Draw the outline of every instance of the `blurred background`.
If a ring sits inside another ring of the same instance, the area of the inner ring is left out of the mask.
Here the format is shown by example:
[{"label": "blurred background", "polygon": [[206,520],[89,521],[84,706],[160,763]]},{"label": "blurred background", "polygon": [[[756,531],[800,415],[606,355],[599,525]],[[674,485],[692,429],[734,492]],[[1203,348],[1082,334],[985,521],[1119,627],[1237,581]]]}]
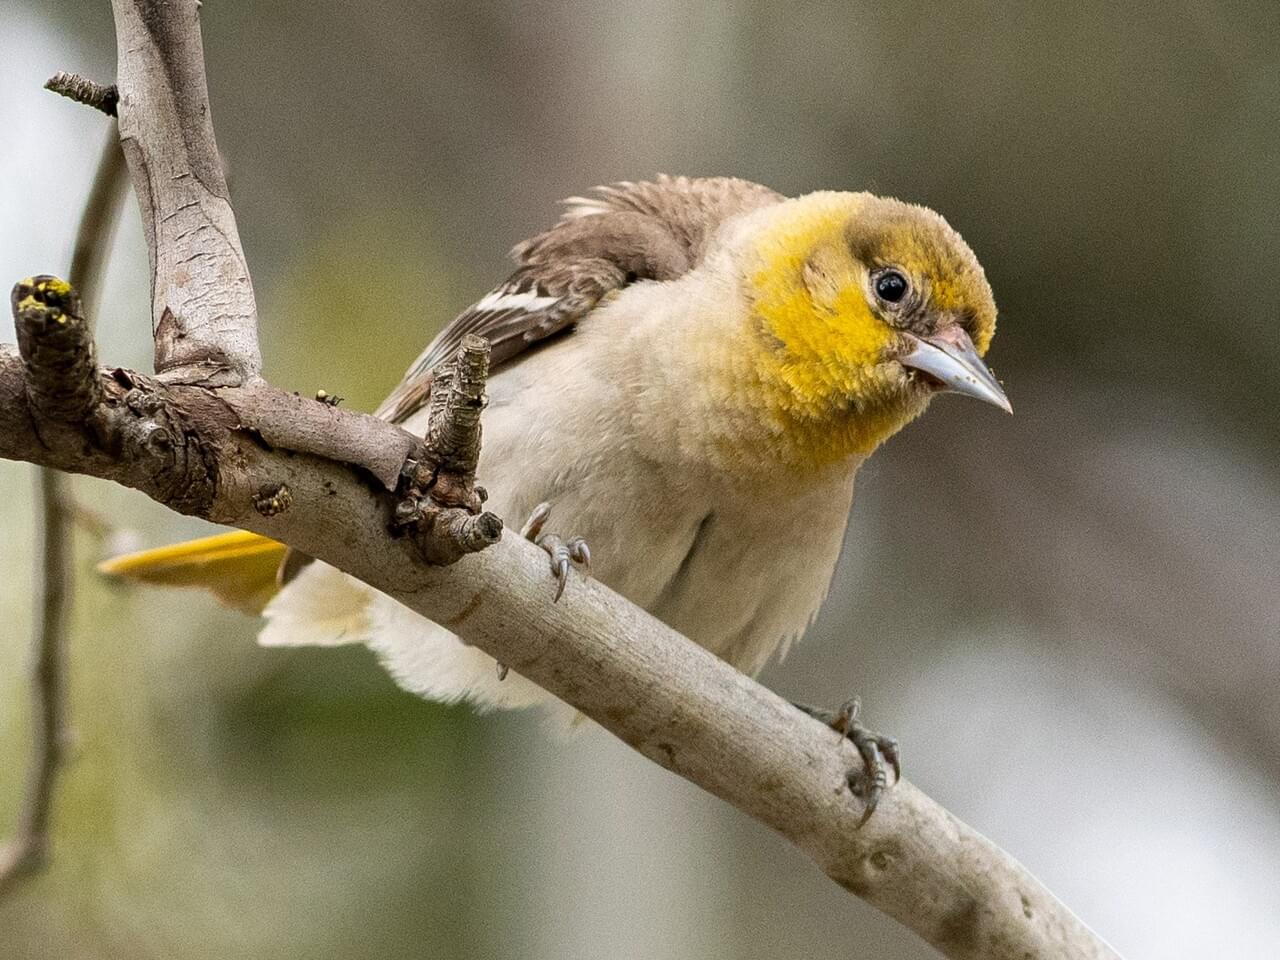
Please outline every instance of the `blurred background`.
[{"label": "blurred background", "polygon": [[[798,2],[495,3],[291,0],[254,4],[209,0],[202,9],[212,105],[261,310],[268,377],[291,390],[327,390],[371,410],[435,330],[505,274],[505,250],[555,217],[557,200],[597,183],[664,172],[741,175],[791,194],[822,188],[873,189],[942,210],[982,258],[1002,311],[992,359],[1018,415],[947,397],[864,467],[846,551],[826,607],[804,643],[761,678],[785,696],[822,704],[862,693],[869,723],[902,739],[910,778],[1015,855],[1127,957],[1274,957],[1280,934],[1280,426],[1280,7],[1270,0],[1050,4]],[[91,573],[102,544],[80,532],[71,645],[73,754],[58,795],[51,869],[0,903],[0,954],[16,958],[619,958],[932,957],[928,947],[833,884],[779,837],[594,731],[566,744],[530,715],[486,716],[425,703],[397,690],[365,650],[258,650],[255,622],[196,594],[116,590]],[[109,81],[115,52],[109,4],[0,3],[0,280],[67,270],[73,234],[107,120],[39,88],[60,68]],[[14,822],[28,750],[35,475],[29,466],[0,461],[0,836]],[[149,368],[147,254],[130,197],[96,317],[104,363]],[[148,546],[207,530],[123,489],[77,477],[74,495]],[[421,307],[368,315],[365,282],[375,272],[389,300]]]}]

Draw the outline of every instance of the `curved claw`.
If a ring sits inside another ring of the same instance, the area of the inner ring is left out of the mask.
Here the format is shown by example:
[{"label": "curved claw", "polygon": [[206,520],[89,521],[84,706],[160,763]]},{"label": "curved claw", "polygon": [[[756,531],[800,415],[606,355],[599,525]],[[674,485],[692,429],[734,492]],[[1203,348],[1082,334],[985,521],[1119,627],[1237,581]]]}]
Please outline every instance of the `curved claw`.
[{"label": "curved claw", "polygon": [[851,740],[857,748],[863,760],[864,771],[851,771],[848,777],[850,789],[863,800],[864,810],[858,824],[859,829],[868,821],[875,810],[887,787],[887,776],[878,740],[873,734],[860,737],[850,736]]},{"label": "curved claw", "polygon": [[571,561],[566,548],[559,546],[551,559],[551,568],[557,582],[556,590],[552,601],[557,603],[563,594],[566,584]]},{"label": "curved claw", "polygon": [[895,786],[901,779],[901,763],[899,747],[896,738],[888,737],[882,737],[879,744],[884,758],[893,770]]},{"label": "curved claw", "polygon": [[545,501],[538,504],[530,514],[519,534],[528,540],[536,542],[551,512],[550,503]]},{"label": "curved claw", "polygon": [[591,556],[589,547],[585,539],[581,537],[575,537],[568,541],[567,545],[572,559],[583,566],[585,573],[590,574],[591,564]]},{"label": "curved claw", "polygon": [[548,533],[538,538],[537,545],[547,552],[550,558],[550,569],[557,582],[554,601],[558,601],[563,593],[572,559],[571,549],[560,537],[554,534]]},{"label": "curved claw", "polygon": [[856,696],[841,704],[830,723],[831,727],[843,736],[847,736],[852,728],[856,725],[861,706],[861,698]]}]

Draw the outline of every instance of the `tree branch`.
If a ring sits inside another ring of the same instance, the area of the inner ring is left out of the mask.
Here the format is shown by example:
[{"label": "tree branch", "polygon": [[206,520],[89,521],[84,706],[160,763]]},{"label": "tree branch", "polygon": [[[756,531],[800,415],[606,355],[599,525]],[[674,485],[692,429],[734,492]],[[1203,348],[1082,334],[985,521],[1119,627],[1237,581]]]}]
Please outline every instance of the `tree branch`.
[{"label": "tree branch", "polygon": [[117,36],[120,133],[141,211],[152,267],[152,328],[157,372],[174,381],[237,385],[257,378],[261,367],[255,300],[215,140],[208,99],[197,4],[190,0],[112,2]]},{"label": "tree branch", "polygon": [[[69,393],[95,392],[102,399],[80,426],[40,416],[27,390],[35,352],[0,348],[0,454],[123,482],[178,510],[271,536],[352,574],[452,631],[576,707],[646,756],[773,827],[807,853],[839,884],[896,918],[954,959],[1023,960],[1028,957],[1103,958],[1116,955],[1015,861],[905,782],[889,793],[861,831],[862,803],[849,790],[847,773],[862,763],[853,746],[833,732],[600,584],[575,575],[561,603],[552,603],[545,554],[514,533],[451,566],[425,566],[421,542],[435,527],[412,518],[406,533],[404,500],[437,493],[443,452],[469,449],[466,423],[481,406],[475,354],[462,350],[440,406],[465,422],[432,433],[437,443],[405,461],[396,494],[374,481],[347,452],[368,442],[363,433],[387,428],[357,414],[342,422],[327,451],[294,452],[263,442],[263,424],[287,431],[264,394],[226,386],[253,379],[258,367],[251,294],[220,172],[208,117],[195,2],[114,0],[120,55],[122,129],[152,248],[156,298],[153,313],[159,379],[124,371],[100,371],[96,387],[64,387]],[[472,517],[482,495],[465,484],[438,504]],[[189,293],[175,283],[182,262],[221,264],[225,274],[202,272]],[[168,228],[170,217],[185,219],[181,230]],[[260,418],[247,429],[246,410]]]}]

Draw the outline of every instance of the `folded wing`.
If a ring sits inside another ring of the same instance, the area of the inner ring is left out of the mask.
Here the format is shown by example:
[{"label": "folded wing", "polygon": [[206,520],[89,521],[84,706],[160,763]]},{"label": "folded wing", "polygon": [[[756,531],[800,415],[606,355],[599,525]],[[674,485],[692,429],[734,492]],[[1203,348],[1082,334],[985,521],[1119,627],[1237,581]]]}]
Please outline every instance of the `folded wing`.
[{"label": "folded wing", "polygon": [[392,422],[402,422],[426,404],[434,369],[454,355],[467,333],[482,336],[490,342],[494,369],[553,336],[572,330],[606,297],[636,281],[671,281],[696,266],[716,229],[730,216],[783,199],[767,187],[734,178],[694,178],[661,176],[650,182],[623,182],[594,189],[589,196],[566,199],[567,210],[553,228],[513,248],[517,270],[503,283],[448,324],[409,369],[403,380],[376,412]]}]

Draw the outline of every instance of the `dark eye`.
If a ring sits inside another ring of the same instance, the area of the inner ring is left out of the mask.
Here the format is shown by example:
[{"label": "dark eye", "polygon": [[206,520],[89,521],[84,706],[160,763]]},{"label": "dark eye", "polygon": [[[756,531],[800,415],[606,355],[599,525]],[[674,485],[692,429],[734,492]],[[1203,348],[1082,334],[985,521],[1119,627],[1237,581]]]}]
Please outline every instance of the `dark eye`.
[{"label": "dark eye", "polygon": [[896,304],[903,300],[909,289],[908,281],[901,273],[895,270],[887,270],[875,278],[874,289],[877,297],[888,303]]}]

